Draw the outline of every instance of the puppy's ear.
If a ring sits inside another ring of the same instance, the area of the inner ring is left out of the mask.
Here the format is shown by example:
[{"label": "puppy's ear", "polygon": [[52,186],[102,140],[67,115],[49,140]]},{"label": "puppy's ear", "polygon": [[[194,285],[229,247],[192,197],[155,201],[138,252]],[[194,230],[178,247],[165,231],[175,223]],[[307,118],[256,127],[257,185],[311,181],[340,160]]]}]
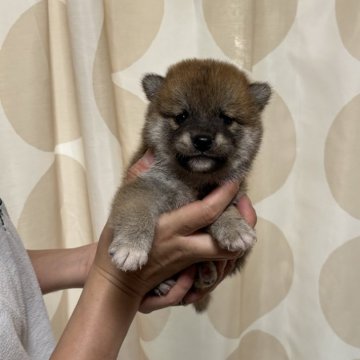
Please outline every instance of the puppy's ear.
[{"label": "puppy's ear", "polygon": [[148,74],[143,78],[142,83],[143,89],[145,93],[147,98],[149,101],[153,101],[153,100],[157,94],[164,80],[162,76],[154,74]]},{"label": "puppy's ear", "polygon": [[252,95],[260,111],[262,111],[267,104],[270,98],[271,94],[271,90],[270,86],[266,83],[255,82],[251,84],[250,83],[249,89],[250,87],[250,92]]}]

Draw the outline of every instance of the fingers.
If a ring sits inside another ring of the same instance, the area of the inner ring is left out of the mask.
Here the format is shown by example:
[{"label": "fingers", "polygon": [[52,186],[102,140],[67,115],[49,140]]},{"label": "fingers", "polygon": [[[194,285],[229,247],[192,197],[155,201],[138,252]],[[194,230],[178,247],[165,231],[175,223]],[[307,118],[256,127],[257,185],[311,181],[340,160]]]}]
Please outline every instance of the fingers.
[{"label": "fingers", "polygon": [[134,164],[128,169],[125,179],[128,182],[133,180],[137,177],[142,173],[146,171],[150,168],[154,161],[154,157],[152,153],[151,153],[148,149],[143,156]]},{"label": "fingers", "polygon": [[166,307],[171,306],[177,305],[181,303],[186,295],[190,290],[193,284],[195,276],[196,270],[196,266],[192,266],[181,272],[175,284],[166,295],[162,296],[153,295],[149,295],[144,298],[139,308],[140,312],[147,313]]},{"label": "fingers", "polygon": [[224,260],[216,261],[215,263],[217,270],[217,279],[215,283],[211,287],[202,289],[192,290],[194,291],[189,291],[183,300],[184,305],[199,301],[215,289],[229,273],[233,269],[235,265],[236,259],[233,260]]},{"label": "fingers", "polygon": [[201,232],[189,236],[183,237],[179,239],[182,250],[184,254],[185,259],[190,262],[198,262],[212,260],[224,260],[235,259],[241,256],[243,252],[242,250],[236,251],[230,251],[226,249],[220,248],[216,240],[212,238],[209,234]]},{"label": "fingers", "polygon": [[[220,248],[217,243],[214,239],[210,239],[209,235],[203,233],[199,234],[199,233],[188,237],[188,246],[194,254],[201,255],[201,254],[208,259],[225,259],[232,260],[237,258],[244,254],[240,251],[234,253]],[[243,195],[238,201],[236,206],[240,213],[248,223],[249,225],[253,227],[256,225],[257,219],[256,213],[252,205],[250,200],[247,195]]]},{"label": "fingers", "polygon": [[158,225],[159,229],[168,231],[168,233],[176,234],[185,236],[191,234],[200,229],[212,223],[216,220],[237,194],[239,187],[239,182],[228,182],[217,188],[208,195],[202,200],[198,200],[160,217]]},{"label": "fingers", "polygon": [[255,211],[250,200],[247,195],[243,195],[238,201],[236,205],[237,208],[240,213],[245,219],[250,226],[255,227],[257,220],[256,212]]}]

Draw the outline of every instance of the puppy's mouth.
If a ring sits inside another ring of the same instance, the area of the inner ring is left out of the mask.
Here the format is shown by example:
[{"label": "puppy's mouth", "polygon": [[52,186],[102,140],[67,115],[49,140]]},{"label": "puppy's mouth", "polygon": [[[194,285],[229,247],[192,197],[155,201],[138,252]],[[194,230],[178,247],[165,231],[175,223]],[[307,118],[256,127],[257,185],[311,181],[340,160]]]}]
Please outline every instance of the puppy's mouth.
[{"label": "puppy's mouth", "polygon": [[206,174],[214,172],[221,168],[226,162],[226,157],[220,157],[210,156],[203,154],[196,155],[190,156],[181,154],[177,154],[176,157],[179,164],[184,168],[189,171],[197,173],[201,173]]}]

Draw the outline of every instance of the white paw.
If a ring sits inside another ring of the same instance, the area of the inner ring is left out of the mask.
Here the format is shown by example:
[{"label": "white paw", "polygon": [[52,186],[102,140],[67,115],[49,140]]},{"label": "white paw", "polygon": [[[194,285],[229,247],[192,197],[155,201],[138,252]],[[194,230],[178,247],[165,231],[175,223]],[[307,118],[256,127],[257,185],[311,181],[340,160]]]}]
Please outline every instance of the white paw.
[{"label": "white paw", "polygon": [[147,251],[138,249],[134,249],[130,247],[121,245],[115,252],[109,252],[112,257],[112,261],[118,269],[125,271],[134,271],[140,269],[143,265],[147,263],[148,255]]},{"label": "white paw", "polygon": [[153,290],[156,295],[160,296],[164,296],[168,294],[168,293],[171,289],[176,283],[176,281],[172,279],[169,279],[160,284]]},{"label": "white paw", "polygon": [[230,244],[229,245],[229,250],[234,251],[238,250],[242,250],[245,251],[249,249],[255,244],[257,239],[255,231],[251,228],[239,232],[237,240]]},{"label": "white paw", "polygon": [[230,251],[240,251],[240,250],[244,252],[250,249],[256,242],[256,234],[254,230],[250,226],[245,223],[240,223],[236,228],[231,231],[227,230],[219,240],[220,245],[224,248]]}]

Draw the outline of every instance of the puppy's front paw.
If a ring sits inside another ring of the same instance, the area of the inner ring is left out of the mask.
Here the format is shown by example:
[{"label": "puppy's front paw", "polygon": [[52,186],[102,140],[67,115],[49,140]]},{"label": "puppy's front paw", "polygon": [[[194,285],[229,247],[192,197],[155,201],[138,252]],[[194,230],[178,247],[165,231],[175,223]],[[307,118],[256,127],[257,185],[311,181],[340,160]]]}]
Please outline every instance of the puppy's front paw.
[{"label": "puppy's front paw", "polygon": [[207,262],[199,263],[198,268],[197,277],[194,283],[194,287],[198,289],[204,289],[210,287],[215,284],[216,281],[218,276],[216,266],[214,262],[210,261]]},{"label": "puppy's front paw", "polygon": [[168,294],[168,293],[171,289],[176,283],[177,282],[173,279],[168,279],[157,286],[153,291],[156,295],[160,296],[164,296]]},{"label": "puppy's front paw", "polygon": [[[118,269],[125,271],[134,271],[138,270],[148,262],[148,255],[151,249],[153,234],[152,230],[150,226],[143,228],[139,226],[135,227],[127,225],[127,227],[123,226],[118,228],[114,228],[114,237],[109,249],[109,254],[112,258],[112,261]],[[127,223],[126,221],[122,221],[123,225]]]},{"label": "puppy's front paw", "polygon": [[141,249],[136,249],[132,247],[128,245],[121,245],[117,246],[115,245],[110,246],[109,253],[112,258],[112,261],[118,269],[125,271],[134,271],[140,269],[143,265],[147,263],[148,257],[148,251]]},{"label": "puppy's front paw", "polygon": [[226,249],[230,251],[238,251],[240,250],[244,252],[248,250],[255,244],[256,240],[256,234],[254,230],[242,219],[237,219],[236,221],[232,221],[231,224],[224,224],[224,226],[219,225],[211,228],[211,234],[218,242],[221,247]]}]

